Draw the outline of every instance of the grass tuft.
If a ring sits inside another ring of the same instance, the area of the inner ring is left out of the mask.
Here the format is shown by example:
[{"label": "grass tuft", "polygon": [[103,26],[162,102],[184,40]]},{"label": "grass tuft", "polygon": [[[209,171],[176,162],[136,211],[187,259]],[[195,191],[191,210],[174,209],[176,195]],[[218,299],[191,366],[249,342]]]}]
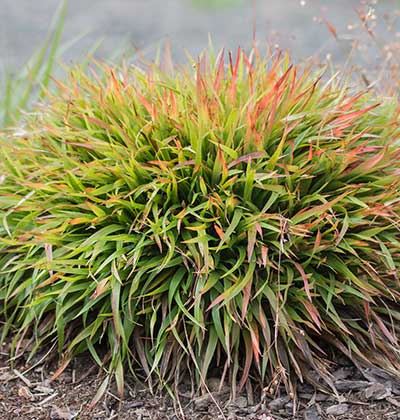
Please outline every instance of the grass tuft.
[{"label": "grass tuft", "polygon": [[122,396],[126,368],[151,385],[179,384],[187,372],[200,390],[216,372],[231,384],[233,392],[239,392],[250,378],[275,389],[282,384],[293,395],[297,378],[315,384],[314,370],[331,386],[330,367],[339,352],[360,366],[378,366],[399,377],[400,263],[400,147],[399,104],[394,100],[376,99],[367,92],[354,92],[336,79],[326,81],[322,73],[293,66],[287,56],[263,59],[254,50],[249,57],[239,49],[235,56],[203,57],[186,69],[163,71],[159,66],[111,68],[94,62],[91,72],[71,68],[69,82],[59,83],[33,115],[25,117],[25,132],[2,137],[0,156],[0,301],[3,320],[1,340],[14,333],[14,349],[17,354],[30,337],[35,349],[55,338],[63,361],[57,376],[74,356],[87,350],[107,374],[95,400],[106,390],[112,374]]}]

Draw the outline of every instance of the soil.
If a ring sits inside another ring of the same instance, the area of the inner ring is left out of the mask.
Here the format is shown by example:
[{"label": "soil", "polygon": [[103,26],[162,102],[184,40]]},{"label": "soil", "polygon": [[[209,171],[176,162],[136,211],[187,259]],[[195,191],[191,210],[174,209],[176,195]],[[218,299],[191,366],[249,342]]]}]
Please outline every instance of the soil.
[{"label": "soil", "polygon": [[300,385],[298,389],[298,400],[294,409],[294,404],[283,392],[279,395],[269,395],[265,392],[261,397],[256,397],[250,389],[232,401],[227,388],[220,389],[212,379],[208,382],[211,393],[191,399],[188,392],[180,395],[180,402],[175,402],[165,393],[152,393],[146,388],[132,381],[126,384],[126,394],[123,402],[119,399],[117,391],[111,386],[99,403],[91,409],[90,405],[102,381],[97,368],[88,356],[79,357],[54,381],[49,380],[57,367],[55,358],[49,358],[49,354],[54,354],[51,350],[38,355],[28,365],[23,356],[18,358],[12,368],[9,363],[9,345],[3,345],[0,349],[0,420],[23,420],[86,420],[91,419],[178,420],[183,419],[192,420],[278,420],[287,419],[320,420],[400,420],[400,384],[377,369],[366,369],[362,372],[347,364],[339,365],[333,373],[338,394],[334,395],[317,391],[308,385]]}]

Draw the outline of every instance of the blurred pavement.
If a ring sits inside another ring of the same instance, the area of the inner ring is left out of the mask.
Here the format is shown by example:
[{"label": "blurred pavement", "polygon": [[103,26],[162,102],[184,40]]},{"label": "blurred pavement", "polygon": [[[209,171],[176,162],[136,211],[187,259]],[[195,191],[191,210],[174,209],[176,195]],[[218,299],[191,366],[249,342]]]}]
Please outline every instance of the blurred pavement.
[{"label": "blurred pavement", "polygon": [[[319,54],[322,59],[329,53],[336,60],[340,61],[347,56],[351,48],[351,36],[345,34],[359,21],[355,10],[360,5],[360,0],[257,0],[254,14],[253,0],[236,0],[232,6],[211,9],[196,6],[193,0],[70,0],[63,39],[67,41],[89,31],[86,36],[63,56],[64,61],[76,60],[98,40],[105,38],[96,55],[106,58],[128,46],[138,48],[149,58],[153,57],[160,42],[170,38],[174,55],[182,60],[184,48],[194,56],[207,46],[210,33],[216,48],[225,47],[234,49],[239,45],[245,48],[251,47],[254,17],[257,23],[257,38],[261,45],[271,44],[290,49],[294,58],[298,59]],[[22,65],[44,38],[60,0],[0,0],[0,67],[13,67]],[[376,14],[391,13],[400,3],[396,0],[383,0],[378,2]],[[341,34],[338,42],[329,30],[324,18]],[[360,53],[360,60],[364,59]]]}]

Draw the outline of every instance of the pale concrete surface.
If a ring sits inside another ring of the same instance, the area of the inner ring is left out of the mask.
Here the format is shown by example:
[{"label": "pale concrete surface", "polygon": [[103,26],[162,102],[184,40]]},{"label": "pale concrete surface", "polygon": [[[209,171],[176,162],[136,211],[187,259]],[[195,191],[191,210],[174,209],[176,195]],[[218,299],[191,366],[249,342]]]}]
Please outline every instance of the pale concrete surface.
[{"label": "pale concrete surface", "polygon": [[[355,11],[360,4],[360,0],[255,0],[255,14],[252,0],[237,0],[234,6],[216,9],[207,9],[196,7],[193,0],[70,0],[63,39],[70,40],[88,31],[88,35],[64,54],[64,61],[75,60],[97,40],[103,37],[103,42],[96,55],[106,57],[128,45],[142,49],[148,58],[152,58],[159,42],[169,38],[175,55],[180,59],[184,56],[183,49],[187,49],[191,54],[195,55],[207,46],[209,33],[218,48],[222,46],[233,49],[240,45],[245,48],[251,45],[254,15],[257,23],[257,38],[261,44],[278,44],[284,48],[290,48],[294,57],[299,58],[315,54],[332,54],[334,59],[343,60],[351,48],[351,36],[345,36],[349,26],[357,22],[357,16]],[[21,66],[43,39],[60,0],[0,0],[0,67],[9,67]],[[376,14],[391,13],[399,4],[399,0],[381,0],[376,7]],[[318,18],[326,18],[344,36],[338,43],[329,31],[324,23],[318,22]],[[359,60],[363,60],[362,53]]]}]

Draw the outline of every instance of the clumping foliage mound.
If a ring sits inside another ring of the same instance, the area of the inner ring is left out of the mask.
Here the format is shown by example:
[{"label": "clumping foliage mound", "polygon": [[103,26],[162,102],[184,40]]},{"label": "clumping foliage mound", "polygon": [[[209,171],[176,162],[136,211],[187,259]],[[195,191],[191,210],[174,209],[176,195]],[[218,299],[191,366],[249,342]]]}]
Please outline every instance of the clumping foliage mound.
[{"label": "clumping foliage mound", "polygon": [[398,341],[400,326],[400,140],[399,105],[395,100],[377,100],[368,92],[353,92],[345,83],[291,65],[287,56],[263,59],[255,50],[248,56],[240,49],[236,56],[204,57],[182,70],[160,65],[110,67],[94,63],[92,71],[73,69],[68,83],[58,85],[25,121],[24,128],[2,136],[0,157],[0,294],[2,339],[13,334],[15,350],[20,352],[27,338],[33,342],[33,353],[41,344],[55,342],[62,357],[60,372],[76,354],[88,351],[108,373],[101,389],[105,390],[113,374],[122,394],[126,368],[151,384],[177,384],[188,374],[199,387],[204,387],[209,377],[218,375],[238,392],[250,379],[264,385],[285,385],[289,392],[295,392],[296,379],[314,382],[317,374],[330,385],[329,369],[340,353],[360,366],[378,366],[398,377],[400,370],[400,349]]}]

